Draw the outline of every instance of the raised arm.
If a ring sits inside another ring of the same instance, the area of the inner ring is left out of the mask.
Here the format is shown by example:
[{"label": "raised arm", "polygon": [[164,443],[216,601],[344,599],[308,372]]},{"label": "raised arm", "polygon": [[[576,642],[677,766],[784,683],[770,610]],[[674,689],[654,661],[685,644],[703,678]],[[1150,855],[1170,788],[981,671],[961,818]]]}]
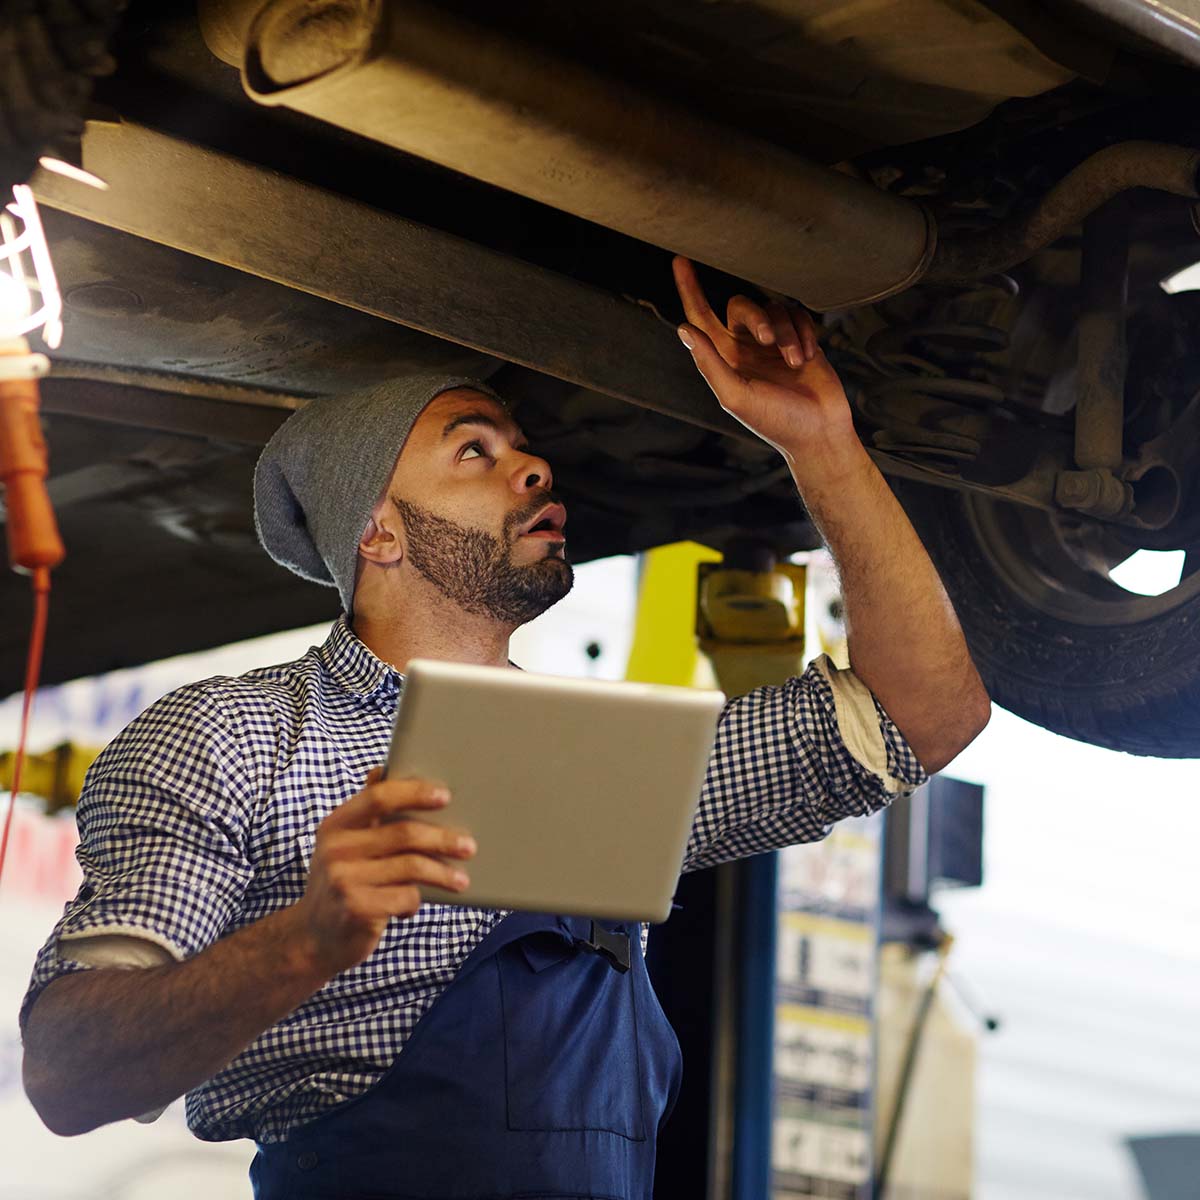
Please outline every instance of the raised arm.
[{"label": "raised arm", "polygon": [[713,314],[690,262],[677,257],[673,268],[688,322],[679,328],[680,337],[723,408],[779,451],[788,464],[808,512],[830,548],[841,575],[852,669],[878,699],[928,771],[940,770],[986,726],[991,704],[973,663],[952,606],[933,565],[907,517],[855,433],[850,408],[839,379],[819,347],[810,318],[778,304],[760,305],[740,295],[730,302],[726,324]]},{"label": "raised arm", "polygon": [[444,806],[445,792],[421,781],[370,781],[363,791],[329,815],[320,825],[304,898],[224,938],[185,961],[152,968],[84,970],[59,977],[45,987],[28,1012],[24,1030],[24,1083],[27,1094],[45,1124],[57,1134],[72,1135],[162,1107],[221,1070],[262,1032],[288,1014],[339,972],[363,960],[375,949],[390,916],[412,916],[420,902],[420,883],[460,891],[467,877],[442,858],[469,859],[474,848],[449,831],[419,820],[388,821],[397,815]]}]

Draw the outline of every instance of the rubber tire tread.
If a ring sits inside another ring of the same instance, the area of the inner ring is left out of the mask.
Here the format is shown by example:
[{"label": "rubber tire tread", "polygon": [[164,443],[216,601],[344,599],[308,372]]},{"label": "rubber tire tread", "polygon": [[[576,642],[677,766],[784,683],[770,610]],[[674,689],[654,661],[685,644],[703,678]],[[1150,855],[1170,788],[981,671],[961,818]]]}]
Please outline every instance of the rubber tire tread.
[{"label": "rubber tire tread", "polygon": [[955,608],[977,666],[995,703],[1023,718],[1065,736],[1129,754],[1170,758],[1200,758],[1200,594],[1173,611],[1136,623],[1114,626],[1073,623],[1040,611],[1014,589],[980,541],[969,517],[968,505],[993,502],[965,497],[937,488],[893,480],[893,486],[936,565]]}]

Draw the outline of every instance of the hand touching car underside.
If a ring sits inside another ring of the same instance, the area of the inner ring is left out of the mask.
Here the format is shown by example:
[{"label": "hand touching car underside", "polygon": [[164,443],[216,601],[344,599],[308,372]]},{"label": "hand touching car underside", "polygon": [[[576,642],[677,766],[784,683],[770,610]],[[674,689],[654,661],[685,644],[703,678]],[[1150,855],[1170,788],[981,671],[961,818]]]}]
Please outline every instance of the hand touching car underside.
[{"label": "hand touching car underside", "polygon": [[957,618],[934,567],[905,514],[856,435],[847,398],[838,377],[818,347],[811,319],[800,310],[739,296],[730,301],[724,325],[714,314],[688,260],[674,259],[675,280],[688,320],[678,331],[722,407],[784,455],[809,514],[836,559],[842,579],[851,665],[904,735],[926,771],[938,771],[981,731],[990,716],[990,701],[969,654]]},{"label": "hand touching car underside", "polygon": [[850,407],[839,378],[820,349],[812,319],[803,309],[774,302],[758,303],[743,295],[734,296],[728,304],[726,323],[722,323],[709,304],[690,261],[677,256],[673,264],[675,279],[688,321],[678,329],[697,366],[724,409],[788,458],[828,446],[857,444]]}]

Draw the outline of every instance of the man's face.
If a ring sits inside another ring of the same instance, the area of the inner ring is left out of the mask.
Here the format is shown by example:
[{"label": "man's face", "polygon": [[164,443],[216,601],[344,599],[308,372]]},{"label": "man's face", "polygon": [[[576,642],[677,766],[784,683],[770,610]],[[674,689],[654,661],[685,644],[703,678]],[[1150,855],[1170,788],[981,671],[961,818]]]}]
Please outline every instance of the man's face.
[{"label": "man's face", "polygon": [[414,569],[466,611],[516,626],[534,618],[568,593],[574,580],[565,550],[565,509],[553,495],[550,465],[532,454],[521,431],[501,404],[467,388],[441,394],[426,407],[411,431],[388,486],[387,497],[403,523],[404,554]]}]

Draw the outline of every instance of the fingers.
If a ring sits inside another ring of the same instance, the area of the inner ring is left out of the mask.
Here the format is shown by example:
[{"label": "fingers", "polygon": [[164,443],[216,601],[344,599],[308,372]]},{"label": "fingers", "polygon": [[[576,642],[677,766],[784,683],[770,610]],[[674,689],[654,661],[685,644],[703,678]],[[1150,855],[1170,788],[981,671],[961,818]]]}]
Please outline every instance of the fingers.
[{"label": "fingers", "polygon": [[333,861],[355,858],[381,858],[408,852],[415,852],[464,859],[473,857],[477,848],[473,838],[463,832],[434,825],[417,819],[390,822],[363,829],[335,830],[325,843],[325,854]]},{"label": "fingers", "polygon": [[371,889],[363,909],[364,916],[379,918],[393,917],[406,918],[414,916],[420,908],[422,898],[419,888],[415,886],[396,887]]},{"label": "fingers", "polygon": [[385,858],[360,860],[331,865],[328,874],[330,884],[337,893],[345,895],[358,888],[413,886],[433,886],[459,893],[469,885],[469,876],[460,868],[424,854],[402,854]]},{"label": "fingers", "polygon": [[720,402],[724,405],[745,390],[747,384],[720,355],[707,335],[688,323],[677,328],[680,339],[691,353],[696,366]]},{"label": "fingers", "polygon": [[812,361],[821,353],[815,324],[811,316],[804,308],[796,308],[784,309],[788,314],[793,325],[799,335],[804,354],[804,361]]},{"label": "fingers", "polygon": [[743,295],[737,295],[730,300],[727,310],[727,321],[730,332],[741,340],[752,339],[764,346],[776,346],[785,362],[791,367],[799,368],[816,356],[818,349],[815,327],[810,317],[803,309],[787,307],[781,303],[772,301],[764,306]]},{"label": "fingers", "polygon": [[689,259],[676,255],[672,265],[676,285],[689,324],[708,336],[711,341],[720,344],[723,337],[730,335],[740,340],[751,339],[764,346],[776,346],[787,365],[797,370],[820,353],[816,329],[811,317],[803,308],[789,306],[777,301],[760,304],[743,295],[734,296],[728,304],[726,322],[722,323],[710,306]]},{"label": "fingers", "polygon": [[762,306],[743,295],[735,295],[729,302],[727,309],[727,324],[730,332],[740,339],[750,338],[765,346],[776,344],[777,337],[773,322]]},{"label": "fingers", "polygon": [[683,304],[684,311],[688,322],[713,337],[725,333],[725,328],[712,309],[700,284],[691,261],[681,256],[676,256],[673,260],[672,267],[677,291]]},{"label": "fingers", "polygon": [[475,840],[460,830],[442,828],[412,814],[444,808],[450,798],[445,784],[423,779],[384,779],[379,771],[370,772],[363,790],[325,817],[318,828],[304,895],[294,907],[301,917],[316,963],[330,976],[363,960],[377,947],[388,919],[413,917],[422,903],[422,888],[434,887],[461,894],[471,882],[459,862],[476,854]]},{"label": "fingers", "polygon": [[331,829],[366,827],[393,819],[410,811],[437,810],[445,807],[450,798],[448,789],[437,781],[406,779],[372,781],[369,775],[365,788],[327,816],[322,823],[322,828]]}]

